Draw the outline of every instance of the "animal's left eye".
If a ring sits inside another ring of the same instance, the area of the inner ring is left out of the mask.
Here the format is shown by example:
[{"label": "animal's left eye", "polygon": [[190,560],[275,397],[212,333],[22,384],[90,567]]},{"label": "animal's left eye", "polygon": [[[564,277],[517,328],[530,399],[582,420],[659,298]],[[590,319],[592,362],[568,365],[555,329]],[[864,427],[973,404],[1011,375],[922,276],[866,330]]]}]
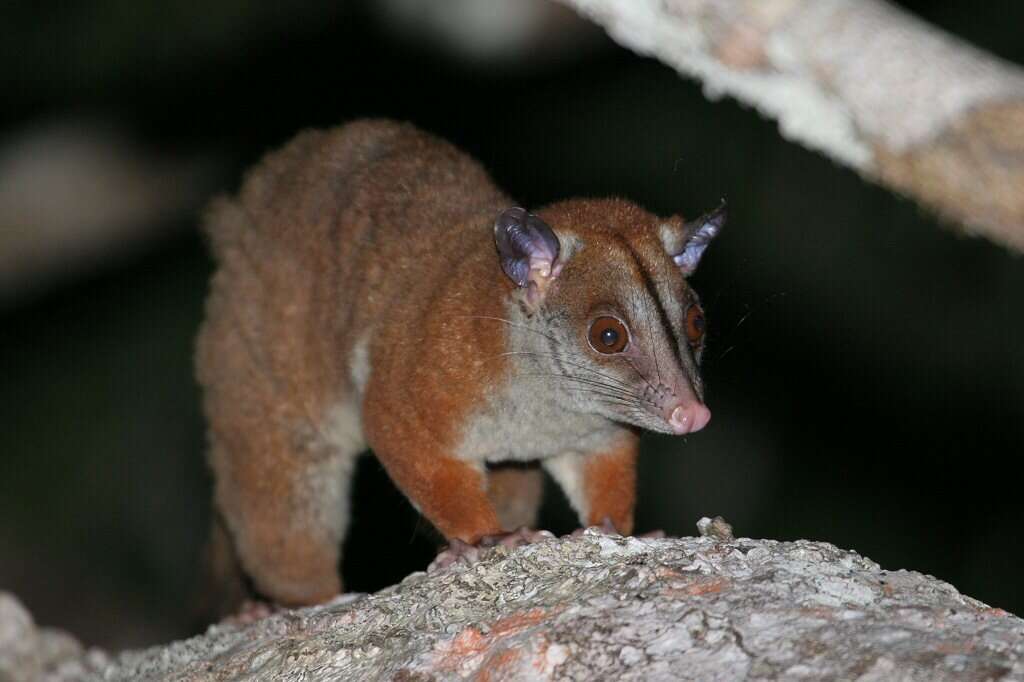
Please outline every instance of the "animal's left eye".
[{"label": "animal's left eye", "polygon": [[696,348],[702,344],[706,326],[704,314],[702,308],[697,304],[693,304],[686,310],[685,328],[686,333],[690,346]]}]

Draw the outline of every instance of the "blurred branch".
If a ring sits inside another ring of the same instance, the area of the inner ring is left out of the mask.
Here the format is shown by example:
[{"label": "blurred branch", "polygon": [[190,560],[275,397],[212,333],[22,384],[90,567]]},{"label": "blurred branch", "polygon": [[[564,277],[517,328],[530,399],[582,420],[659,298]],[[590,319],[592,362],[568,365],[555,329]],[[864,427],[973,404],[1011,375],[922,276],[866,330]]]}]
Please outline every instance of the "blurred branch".
[{"label": "blurred branch", "polygon": [[816,150],[963,225],[967,233],[978,234],[1017,251],[1024,251],[1024,72],[880,0],[560,0],[603,26],[616,41],[641,54],[652,55],[683,74],[701,80],[709,99],[728,94],[778,121],[782,136]]},{"label": "blurred branch", "polygon": [[439,48],[478,65],[529,66],[576,54],[588,46],[602,44],[600,30],[567,8],[544,0],[378,0],[368,5],[382,16],[385,24],[407,39],[432,43]]},{"label": "blurred branch", "polygon": [[214,182],[220,164],[213,157],[184,159],[162,157],[145,151],[126,136],[112,129],[83,123],[63,122],[25,131],[0,144],[0,308],[73,272],[78,272],[109,259],[113,255],[154,241],[172,230],[181,228],[180,220],[194,210]]}]

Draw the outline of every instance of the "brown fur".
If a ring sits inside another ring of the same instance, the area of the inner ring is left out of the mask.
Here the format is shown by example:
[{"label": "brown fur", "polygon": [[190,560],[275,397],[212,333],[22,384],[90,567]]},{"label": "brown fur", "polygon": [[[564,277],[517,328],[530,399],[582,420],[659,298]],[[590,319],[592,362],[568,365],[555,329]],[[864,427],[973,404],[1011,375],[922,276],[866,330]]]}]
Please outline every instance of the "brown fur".
[{"label": "brown fur", "polygon": [[636,477],[636,463],[638,451],[637,437],[626,438],[622,444],[607,452],[591,456],[584,465],[584,489],[588,502],[588,525],[594,526],[603,524],[607,520],[611,521],[617,531],[625,536],[633,532]]},{"label": "brown fur", "polygon": [[[198,342],[197,363],[209,423],[210,463],[216,479],[215,502],[242,566],[262,594],[287,605],[321,602],[342,589],[337,570],[344,523],[330,521],[345,514],[347,473],[336,458],[331,410],[346,405],[361,414],[359,430],[375,453],[402,492],[445,536],[471,543],[534,516],[540,499],[538,471],[487,472],[482,464],[458,459],[453,452],[469,417],[510,374],[504,335],[480,317],[501,318],[516,287],[498,267],[492,229],[496,214],[514,203],[494,186],[481,167],[447,143],[406,125],[383,121],[359,121],[331,131],[303,133],[283,149],[267,156],[247,177],[238,198],[216,201],[206,223],[218,264]],[[605,296],[609,273],[600,267],[602,255],[624,244],[641,256],[644,267],[684,298],[687,287],[658,240],[655,217],[622,200],[561,202],[540,213],[551,223],[588,231],[588,256],[573,268],[577,301],[555,287],[549,294],[585,325],[591,304]],[[622,533],[632,530],[636,445],[632,437],[627,444],[593,458],[583,472],[591,522],[609,518]],[[362,341],[371,359],[366,386],[359,387],[349,364]],[[616,267],[640,268],[627,260]],[[626,223],[627,230],[602,227]]]},{"label": "brown fur", "polygon": [[538,467],[503,466],[489,470],[487,475],[488,495],[497,513],[503,531],[513,531],[523,527],[530,528],[535,527],[543,489],[542,473]]}]

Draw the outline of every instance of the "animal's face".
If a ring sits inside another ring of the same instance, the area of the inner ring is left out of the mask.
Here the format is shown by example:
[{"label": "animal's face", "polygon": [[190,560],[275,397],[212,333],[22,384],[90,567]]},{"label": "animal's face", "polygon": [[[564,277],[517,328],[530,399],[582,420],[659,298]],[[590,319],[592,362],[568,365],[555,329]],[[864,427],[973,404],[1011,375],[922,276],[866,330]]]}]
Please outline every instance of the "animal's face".
[{"label": "animal's face", "polygon": [[530,250],[529,232],[543,231],[550,224],[551,235],[533,235],[533,241],[548,241],[539,249],[548,261],[535,268],[524,265],[525,276],[517,332],[511,335],[518,365],[537,377],[537,390],[556,391],[571,409],[592,413],[659,432],[685,434],[705,427],[711,415],[704,405],[699,365],[704,346],[705,319],[697,295],[685,280],[699,260],[703,248],[724,222],[724,212],[716,212],[688,225],[676,217],[665,221],[621,200],[571,201],[549,207],[516,238]]}]

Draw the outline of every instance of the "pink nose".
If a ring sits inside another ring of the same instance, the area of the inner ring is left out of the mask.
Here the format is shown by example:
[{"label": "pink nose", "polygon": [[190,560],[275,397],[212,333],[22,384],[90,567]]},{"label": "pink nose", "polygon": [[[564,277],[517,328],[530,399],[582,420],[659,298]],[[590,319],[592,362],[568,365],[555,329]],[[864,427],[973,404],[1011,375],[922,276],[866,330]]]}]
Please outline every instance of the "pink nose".
[{"label": "pink nose", "polygon": [[710,410],[705,405],[695,402],[677,406],[672,412],[669,422],[675,433],[679,435],[696,432],[702,429],[709,423],[711,416]]}]

